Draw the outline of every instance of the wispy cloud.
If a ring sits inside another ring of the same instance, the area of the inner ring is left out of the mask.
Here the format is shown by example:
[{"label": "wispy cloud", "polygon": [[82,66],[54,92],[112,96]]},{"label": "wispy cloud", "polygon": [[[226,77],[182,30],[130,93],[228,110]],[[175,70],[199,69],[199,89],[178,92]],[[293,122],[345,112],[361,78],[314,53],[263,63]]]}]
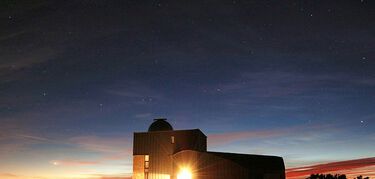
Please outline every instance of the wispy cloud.
[{"label": "wispy cloud", "polygon": [[52,160],[48,162],[51,164],[57,166],[61,165],[62,166],[67,166],[71,167],[87,165],[95,165],[103,163],[99,161],[83,161],[67,160]]},{"label": "wispy cloud", "polygon": [[240,80],[230,82],[219,86],[220,91],[223,93],[237,93],[239,92],[244,93],[242,97],[263,98],[268,98],[292,95],[297,95],[310,94],[311,92],[323,89],[324,91],[331,90],[342,89],[350,87],[352,88],[375,87],[375,78],[343,74],[341,73],[327,73],[323,74],[291,72],[287,71],[265,71],[263,72],[245,72],[241,74]]},{"label": "wispy cloud", "polygon": [[237,132],[229,133],[216,134],[208,135],[208,144],[212,146],[212,145],[216,145],[223,144],[235,141],[253,139],[276,137],[290,135],[296,135],[296,133],[309,133],[307,132],[315,133],[318,131],[322,131],[331,129],[332,125],[321,125],[317,126],[297,126],[288,128],[284,128],[268,130],[248,131]]},{"label": "wispy cloud", "polygon": [[99,179],[130,179],[133,177],[102,177]]},{"label": "wispy cloud", "polygon": [[132,177],[131,178],[131,173],[117,173],[119,174],[114,174],[110,175],[106,174],[93,174],[93,178],[84,178],[87,179],[131,179]]},{"label": "wispy cloud", "polygon": [[106,137],[108,138],[103,137],[93,136],[77,136],[79,137],[74,137],[69,139],[68,142],[69,142],[76,146],[90,151],[109,152],[120,152],[125,150],[129,150],[131,147],[131,139],[127,137],[118,137],[114,138]]},{"label": "wispy cloud", "polygon": [[147,97],[151,98],[162,99],[163,97],[163,96],[155,91],[148,89],[150,88],[141,84],[136,83],[132,83],[128,85],[130,86],[122,87],[118,87],[115,89],[111,89],[107,90],[107,93],[113,95],[130,98],[147,98]]},{"label": "wispy cloud", "polygon": [[[1,175],[0,173],[0,178],[3,179],[49,179],[48,177],[36,176],[28,176],[19,174],[3,173]],[[55,179],[59,178],[60,179],[61,177],[60,178],[58,177]]]},{"label": "wispy cloud", "polygon": [[2,173],[4,174],[0,174],[0,176],[5,177],[16,177],[18,176],[13,174],[7,173]]},{"label": "wispy cloud", "polygon": [[62,177],[56,176],[48,177],[34,176],[30,176],[7,173],[2,173],[1,175],[0,173],[0,178],[3,179],[130,179],[133,177],[122,177],[120,176],[124,174],[120,174],[116,176],[114,176],[98,175],[91,177]]},{"label": "wispy cloud", "polygon": [[28,150],[28,147],[39,144],[44,143],[56,143],[46,138],[32,135],[20,133],[17,133],[17,131],[9,131],[5,130],[5,132],[10,132],[5,134],[4,133],[0,133],[0,146],[1,144],[0,151],[0,156],[6,156],[12,153],[14,153],[20,151]]},{"label": "wispy cloud", "polygon": [[45,142],[52,141],[46,138],[36,136],[21,134],[17,134],[13,136],[16,138],[29,139],[33,140],[42,141],[47,141]]},{"label": "wispy cloud", "polygon": [[142,114],[136,114],[135,117],[138,118],[149,118],[153,115],[150,113],[144,113]]},{"label": "wispy cloud", "polygon": [[209,135],[208,137],[208,141],[209,145],[214,145],[232,142],[233,141],[249,139],[260,138],[266,138],[275,136],[284,135],[283,133],[279,133],[275,131],[270,131],[248,131],[231,133],[219,134]]},{"label": "wispy cloud", "polygon": [[[286,177],[289,178],[298,178],[305,177],[311,174],[318,173],[340,173],[347,174],[345,173],[352,174],[359,174],[365,175],[364,171],[355,173],[347,172],[354,169],[359,169],[365,167],[374,166],[375,164],[375,157],[371,157],[373,158],[367,158],[352,160],[343,161],[337,162],[333,162],[324,164],[320,164],[311,166],[301,167],[296,168],[286,169]],[[375,170],[371,170],[373,171],[365,171],[367,172],[375,172]]]},{"label": "wispy cloud", "polygon": [[105,93],[130,100],[132,103],[137,104],[148,104],[163,100],[164,101],[168,99],[160,92],[144,84],[137,82],[127,82],[127,85],[121,85],[113,86],[106,90]]}]

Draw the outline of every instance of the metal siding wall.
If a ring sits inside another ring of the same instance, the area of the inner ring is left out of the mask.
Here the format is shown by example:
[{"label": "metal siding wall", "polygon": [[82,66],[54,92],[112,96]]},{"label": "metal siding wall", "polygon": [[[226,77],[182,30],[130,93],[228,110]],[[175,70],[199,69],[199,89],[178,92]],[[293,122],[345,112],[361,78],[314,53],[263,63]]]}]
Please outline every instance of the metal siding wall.
[{"label": "metal siding wall", "polygon": [[[173,161],[172,156],[176,151],[185,150],[189,150],[206,151],[207,144],[206,143],[207,140],[204,134],[198,130],[183,130],[179,131],[166,131],[154,132],[134,133],[133,150],[133,155],[150,155],[149,179],[169,179],[173,173]],[[175,136],[175,142],[173,145],[171,142],[171,136]]]},{"label": "metal siding wall", "polygon": [[[285,171],[274,171],[252,170],[243,167],[229,160],[207,153],[207,137],[199,130],[182,130],[180,131],[166,131],[154,132],[134,133],[133,150],[133,155],[150,155],[150,160],[149,179],[176,179],[181,166],[188,164],[191,166],[195,175],[194,179],[224,179],[252,178],[256,179],[263,178],[278,178],[285,179]],[[252,160],[247,162],[252,166],[263,168],[260,164]],[[171,136],[175,136],[175,144],[171,144]],[[279,161],[284,166],[282,159]]]},{"label": "metal siding wall", "polygon": [[176,153],[183,150],[191,150],[202,151],[207,151],[207,141],[206,137],[203,133],[198,130],[184,130],[182,131],[176,131],[174,132],[175,138],[175,148],[174,153]]},{"label": "metal siding wall", "polygon": [[180,169],[180,166],[188,165],[188,168],[190,168],[193,174],[193,179],[263,179],[261,178],[268,179],[281,179],[285,178],[284,171],[273,171],[273,173],[265,173],[261,170],[253,171],[229,160],[209,154],[210,153],[200,152],[190,150],[180,152],[174,155],[174,170],[175,172],[173,176],[177,175]]},{"label": "metal siding wall", "polygon": [[144,179],[144,155],[134,155],[133,158],[133,174],[132,178],[135,179]]},{"label": "metal siding wall", "polygon": [[169,177],[172,172],[172,162],[171,157],[173,153],[173,145],[170,141],[171,132],[159,132],[137,133],[134,134],[134,140],[133,155],[137,155],[141,154],[144,155],[148,154],[150,157],[149,175],[148,179],[169,179]]}]

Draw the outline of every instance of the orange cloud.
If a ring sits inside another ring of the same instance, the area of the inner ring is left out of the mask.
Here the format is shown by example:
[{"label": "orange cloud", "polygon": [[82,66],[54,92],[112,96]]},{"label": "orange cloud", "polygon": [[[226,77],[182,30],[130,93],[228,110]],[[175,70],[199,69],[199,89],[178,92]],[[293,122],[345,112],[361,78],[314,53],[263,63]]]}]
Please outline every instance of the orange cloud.
[{"label": "orange cloud", "polygon": [[365,173],[370,173],[370,174],[375,172],[375,169],[370,169],[372,170],[366,169],[361,171],[349,172],[352,170],[368,167],[373,166],[375,166],[375,157],[371,157],[373,158],[365,158],[361,159],[351,160],[321,164],[310,166],[287,169],[286,170],[286,177],[289,178],[300,178],[308,176],[311,174],[318,173],[330,173],[351,174],[358,174],[365,175]]},{"label": "orange cloud", "polygon": [[0,176],[5,177],[16,177],[18,176],[13,174],[7,173],[2,173],[4,174],[0,174]]},{"label": "orange cloud", "polygon": [[94,165],[101,164],[101,162],[97,161],[81,161],[65,160],[51,160],[49,163],[53,165],[59,166],[58,165],[68,166],[72,167],[70,166],[77,166],[90,165]]},{"label": "orange cloud", "polygon": [[117,177],[107,176],[89,177],[82,178],[72,177],[50,177],[32,176],[18,175],[7,173],[1,173],[0,176],[1,179],[132,179],[132,177]]}]

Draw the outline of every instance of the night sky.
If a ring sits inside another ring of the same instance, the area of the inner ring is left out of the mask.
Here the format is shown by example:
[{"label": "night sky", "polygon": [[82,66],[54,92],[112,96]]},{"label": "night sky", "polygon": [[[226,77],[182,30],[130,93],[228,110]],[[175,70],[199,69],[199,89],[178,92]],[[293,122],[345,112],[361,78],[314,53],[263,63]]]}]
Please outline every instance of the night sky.
[{"label": "night sky", "polygon": [[49,179],[76,178],[86,179],[103,178],[127,178],[132,176],[132,148],[133,132],[146,131],[153,118],[167,118],[175,129],[201,129],[208,137],[208,149],[216,151],[283,156],[289,177],[300,177],[315,172],[343,173],[355,176],[361,174],[375,178],[375,4],[369,0],[314,1],[294,0],[283,1],[207,0],[168,0],[78,1],[26,1],[4,0],[0,2],[0,178],[10,179],[27,178]]}]

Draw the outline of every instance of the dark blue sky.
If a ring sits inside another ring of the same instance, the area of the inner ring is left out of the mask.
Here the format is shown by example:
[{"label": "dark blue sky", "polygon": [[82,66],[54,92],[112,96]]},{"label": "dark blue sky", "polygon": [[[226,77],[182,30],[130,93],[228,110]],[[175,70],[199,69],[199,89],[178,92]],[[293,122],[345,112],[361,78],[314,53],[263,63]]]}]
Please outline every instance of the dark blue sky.
[{"label": "dark blue sky", "polygon": [[[367,0],[323,1],[167,1],[130,1],[73,1],[67,2],[45,1],[3,1],[0,5],[0,143],[0,157],[6,158],[7,163],[0,159],[0,175],[57,177],[118,176],[125,177],[131,175],[131,158],[132,132],[145,131],[153,118],[166,117],[175,129],[200,128],[209,138],[209,150],[278,155],[283,156],[288,168],[342,160],[373,157],[375,148],[375,63],[374,59],[375,5]],[[61,174],[70,169],[70,175]],[[44,151],[43,157],[35,154]]]}]

